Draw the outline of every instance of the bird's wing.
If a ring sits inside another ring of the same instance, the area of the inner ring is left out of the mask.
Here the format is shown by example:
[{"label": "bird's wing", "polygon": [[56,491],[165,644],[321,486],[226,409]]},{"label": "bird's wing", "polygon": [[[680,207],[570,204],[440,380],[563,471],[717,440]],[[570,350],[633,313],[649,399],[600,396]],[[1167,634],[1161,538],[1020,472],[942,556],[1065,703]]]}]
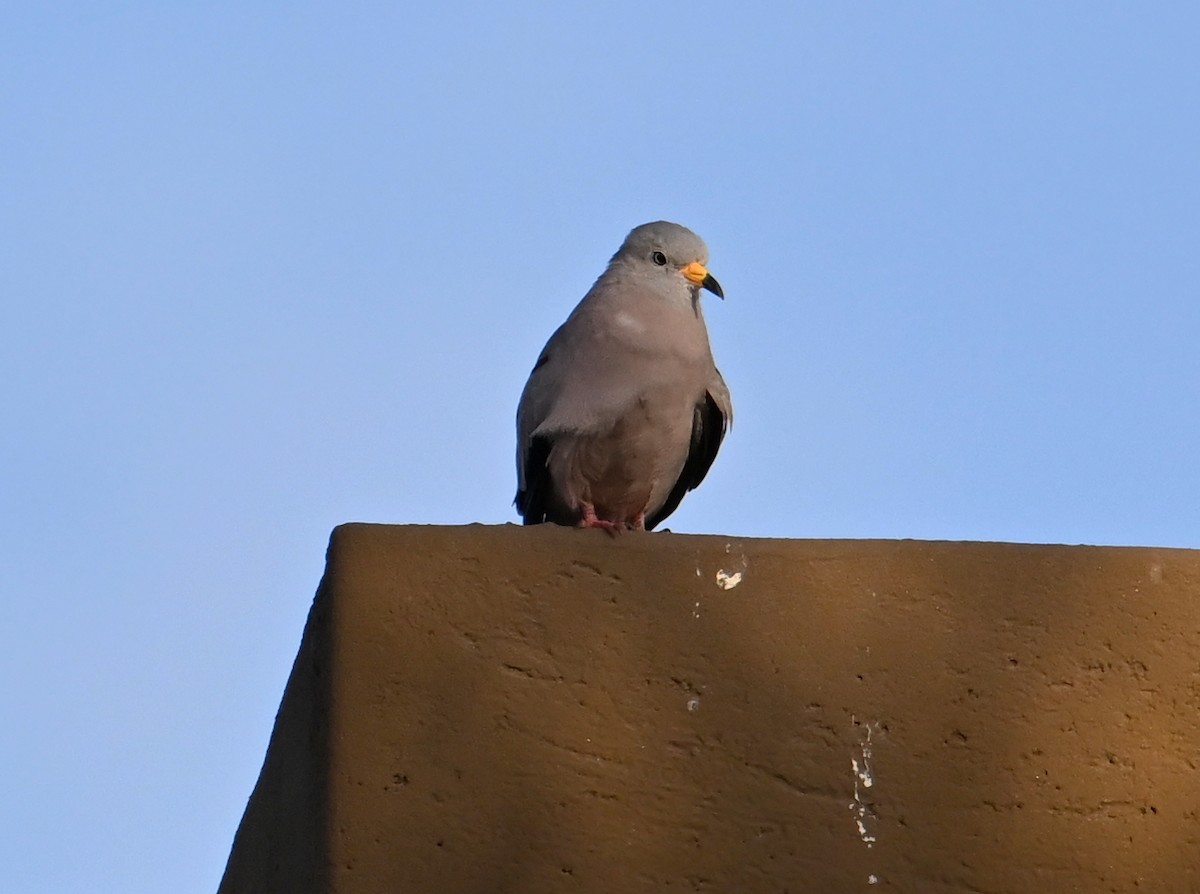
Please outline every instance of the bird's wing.
[{"label": "bird's wing", "polygon": [[518,488],[514,502],[525,524],[538,524],[549,520],[547,515],[552,494],[552,485],[547,464],[551,444],[549,438],[532,434],[551,411],[556,393],[554,369],[545,370],[551,359],[554,340],[553,336],[538,358],[522,394],[517,413],[517,458]]},{"label": "bird's wing", "polygon": [[546,465],[555,437],[563,433],[603,433],[618,421],[628,406],[637,400],[642,361],[629,355],[605,333],[607,308],[585,301],[550,338],[533,369],[520,398],[517,415],[517,457],[518,487],[515,503],[526,524],[546,522],[558,499]]},{"label": "bird's wing", "polygon": [[717,454],[727,429],[732,423],[732,406],[728,388],[718,370],[714,366],[712,378],[702,400],[695,405],[690,445],[687,458],[679,477],[661,508],[646,518],[646,530],[651,530],[670,515],[678,506],[686,493],[695,488],[703,481]]}]

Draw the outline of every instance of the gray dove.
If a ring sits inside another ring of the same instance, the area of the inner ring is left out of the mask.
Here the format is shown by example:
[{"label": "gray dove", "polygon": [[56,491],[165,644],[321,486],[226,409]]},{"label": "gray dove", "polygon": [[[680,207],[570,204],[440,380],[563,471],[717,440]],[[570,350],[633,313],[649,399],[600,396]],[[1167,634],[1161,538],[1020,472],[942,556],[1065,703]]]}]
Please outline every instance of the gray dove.
[{"label": "gray dove", "polygon": [[700,237],[679,224],[661,221],[633,228],[600,277],[543,348],[522,393],[517,413],[517,507],[525,525],[547,522],[610,530],[651,530],[675,510],[686,493],[699,485],[713,462],[733,415],[729,390],[714,363],[700,304],[701,288],[723,297],[722,288],[706,268],[708,251]]}]

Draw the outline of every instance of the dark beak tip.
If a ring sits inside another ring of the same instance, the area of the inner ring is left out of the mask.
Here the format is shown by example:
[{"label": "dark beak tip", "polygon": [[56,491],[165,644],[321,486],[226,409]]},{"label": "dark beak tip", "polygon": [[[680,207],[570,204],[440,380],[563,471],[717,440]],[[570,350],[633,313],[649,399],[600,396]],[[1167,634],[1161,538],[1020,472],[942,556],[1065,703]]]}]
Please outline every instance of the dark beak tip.
[{"label": "dark beak tip", "polygon": [[723,290],[717,280],[710,274],[705,277],[702,283],[702,288],[707,290],[724,300]]}]

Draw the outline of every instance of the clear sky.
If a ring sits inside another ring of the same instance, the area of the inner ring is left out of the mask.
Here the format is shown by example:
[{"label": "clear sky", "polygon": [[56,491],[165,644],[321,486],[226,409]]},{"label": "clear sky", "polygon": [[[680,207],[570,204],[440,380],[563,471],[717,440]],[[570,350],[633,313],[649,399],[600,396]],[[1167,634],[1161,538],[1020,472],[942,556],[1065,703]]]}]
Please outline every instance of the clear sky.
[{"label": "clear sky", "polygon": [[0,627],[0,891],[213,892],[260,763],[334,525],[348,520],[441,524],[514,522],[514,405],[537,353],[634,224],[666,217],[701,233],[728,301],[706,300],[714,352],[733,393],[737,421],[706,482],[668,522],[674,531],[799,538],[937,538],[1200,547],[1200,5],[1186,3],[615,3],[10,3],[0,28],[0,390],[0,537],[4,622]]}]

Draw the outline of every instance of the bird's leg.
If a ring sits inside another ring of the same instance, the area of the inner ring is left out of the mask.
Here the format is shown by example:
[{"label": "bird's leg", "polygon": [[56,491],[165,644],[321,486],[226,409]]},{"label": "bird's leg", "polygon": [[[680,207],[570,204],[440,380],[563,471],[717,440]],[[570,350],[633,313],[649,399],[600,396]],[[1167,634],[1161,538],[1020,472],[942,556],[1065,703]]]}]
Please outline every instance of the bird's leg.
[{"label": "bird's leg", "polygon": [[643,510],[637,513],[630,525],[631,529],[639,531],[646,531],[645,515],[645,511]]},{"label": "bird's leg", "polygon": [[622,524],[599,518],[596,514],[593,504],[582,500],[581,505],[582,515],[578,525],[579,527],[590,528],[600,528],[607,531],[611,534],[615,534],[624,527]]}]

